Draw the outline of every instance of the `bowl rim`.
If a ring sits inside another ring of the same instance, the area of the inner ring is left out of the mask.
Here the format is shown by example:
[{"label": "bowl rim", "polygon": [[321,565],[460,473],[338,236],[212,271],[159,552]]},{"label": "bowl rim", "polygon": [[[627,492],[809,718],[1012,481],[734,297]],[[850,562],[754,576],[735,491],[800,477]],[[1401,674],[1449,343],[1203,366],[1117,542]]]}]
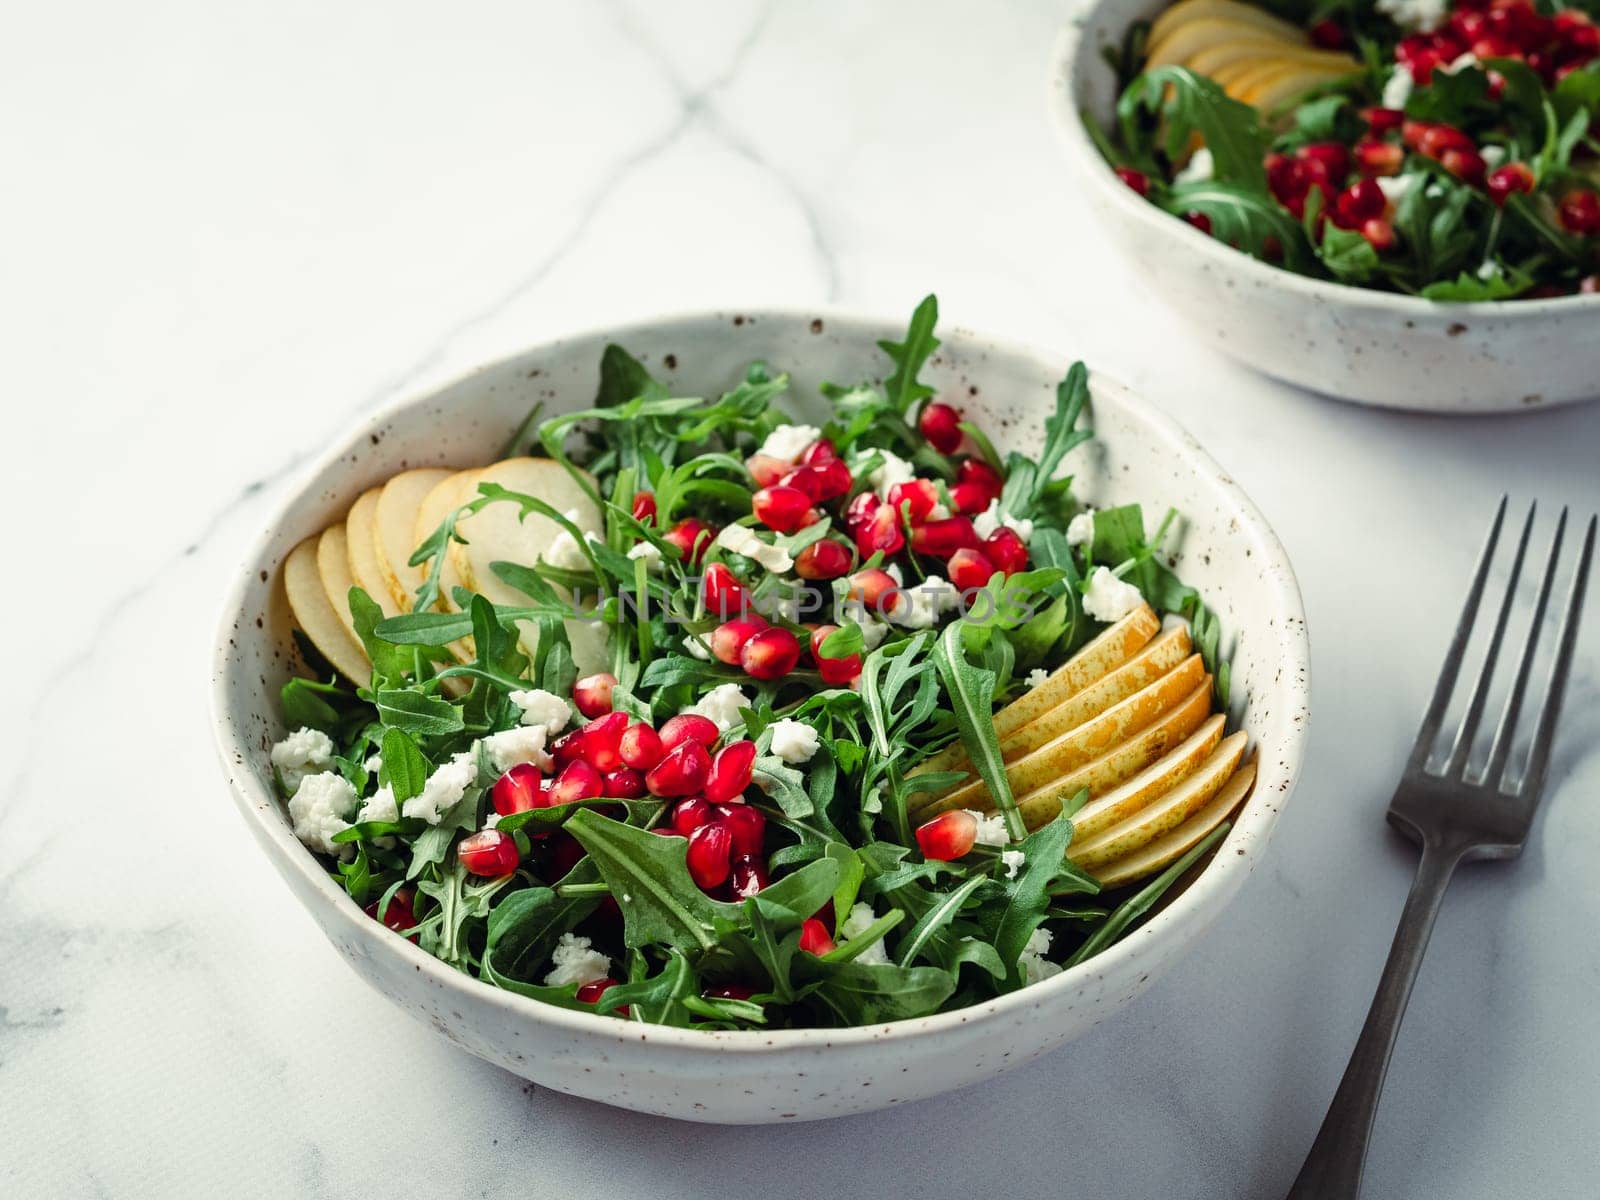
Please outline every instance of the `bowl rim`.
[{"label": "bowl rim", "polygon": [[[1110,373],[1091,368],[1091,380],[1171,447],[1173,454],[1219,489],[1218,506],[1238,522],[1238,536],[1249,537],[1276,595],[1277,619],[1268,625],[1286,667],[1280,677],[1305,679],[1298,705],[1300,717],[1283,721],[1283,739],[1262,762],[1251,797],[1210,861],[1177,898],[1104,952],[1043,981],[962,1009],[868,1025],[771,1030],[706,1030],[649,1025],[558,1007],[495,986],[452,968],[366,916],[315,857],[294,837],[277,797],[242,765],[257,750],[252,735],[229,720],[227,698],[237,672],[228,659],[252,575],[269,557],[285,517],[327,472],[401,411],[424,405],[473,377],[574,342],[626,341],[636,334],[723,325],[729,312],[743,314],[750,325],[793,323],[799,329],[821,317],[830,333],[858,339],[897,335],[902,321],[839,306],[759,306],[707,309],[574,331],[532,344],[431,386],[415,389],[360,417],[324,451],[299,469],[246,551],[222,602],[211,663],[210,717],[215,745],[233,799],[281,872],[293,871],[365,956],[394,955],[465,1003],[497,1005],[507,1017],[538,1022],[577,1037],[691,1052],[779,1053],[803,1048],[856,1046],[988,1023],[1077,986],[1096,973],[1112,973],[1142,953],[1169,945],[1173,958],[1201,935],[1243,885],[1296,783],[1309,736],[1309,642],[1302,599],[1288,554],[1263,516],[1234,480],[1177,422]],[[943,344],[966,343],[993,356],[1022,357],[1064,372],[1072,358],[1024,342],[997,338],[955,324],[940,330]],[[319,919],[331,941],[334,927]]]},{"label": "bowl rim", "polygon": [[1057,134],[1077,169],[1104,201],[1161,235],[1188,239],[1191,249],[1208,257],[1222,269],[1234,270],[1263,285],[1298,290],[1310,301],[1333,304],[1372,315],[1388,315],[1413,320],[1422,317],[1451,322],[1464,318],[1536,318],[1600,308],[1600,293],[1524,300],[1472,301],[1440,301],[1310,277],[1262,262],[1207,235],[1145,200],[1121,182],[1085,130],[1078,102],[1081,83],[1077,70],[1080,42],[1092,17],[1118,0],[1090,0],[1066,19],[1052,50],[1047,77],[1048,105]]}]

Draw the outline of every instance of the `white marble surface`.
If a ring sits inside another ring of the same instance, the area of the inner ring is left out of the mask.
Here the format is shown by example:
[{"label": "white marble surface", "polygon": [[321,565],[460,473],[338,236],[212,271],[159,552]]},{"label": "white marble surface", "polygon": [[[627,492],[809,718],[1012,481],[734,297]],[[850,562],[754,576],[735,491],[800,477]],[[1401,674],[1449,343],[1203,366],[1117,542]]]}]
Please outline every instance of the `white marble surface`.
[{"label": "white marble surface", "polygon": [[[1320,1118],[1366,1007],[1409,876],[1411,857],[1380,819],[1495,493],[1597,507],[1600,406],[1459,423],[1362,411],[1301,395],[1232,367],[1168,318],[1149,283],[1125,279],[1084,214],[1044,119],[1044,57],[1061,4],[470,4],[36,5],[11,15],[0,74],[8,243],[0,276],[6,505],[22,535],[3,602],[12,680],[1,701],[12,775],[0,814],[0,1190],[11,1195],[518,1193],[558,1197],[770,1195],[1280,1197]],[[214,766],[203,698],[214,611],[239,549],[308,456],[362,411],[524,344],[579,327],[689,307],[832,301],[899,314],[935,288],[950,320],[1071,349],[1130,376],[1200,436],[1273,520],[1299,567],[1316,657],[1313,752],[1264,869],[1201,947],[1129,1012],[1054,1056],[992,1084],[901,1111],[805,1128],[713,1130],[647,1119],[542,1092],[470,1059],[360,987],[255,853]],[[1544,816],[1522,861],[1467,870],[1450,895],[1398,1050],[1370,1166],[1371,1196],[1460,1199],[1591,1194],[1600,1165],[1600,982],[1598,621],[1592,611]]]}]

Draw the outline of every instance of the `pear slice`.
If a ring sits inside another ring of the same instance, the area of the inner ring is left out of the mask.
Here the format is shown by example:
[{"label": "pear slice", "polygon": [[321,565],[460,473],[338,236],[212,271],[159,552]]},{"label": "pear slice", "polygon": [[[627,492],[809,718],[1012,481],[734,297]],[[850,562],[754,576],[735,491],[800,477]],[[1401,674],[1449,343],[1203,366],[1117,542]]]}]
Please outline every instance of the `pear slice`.
[{"label": "pear slice", "polygon": [[997,734],[1004,737],[1096,681],[1129,659],[1157,635],[1162,624],[1150,605],[1144,604],[1101,632],[1042,682],[994,715]]},{"label": "pear slice", "polygon": [[1026,825],[1033,829],[1055,818],[1064,804],[1086,788],[1092,796],[1102,795],[1158,761],[1192,735],[1210,715],[1211,679],[1207,678],[1182,702],[1133,738],[1080,768],[1018,799],[1017,804]]},{"label": "pear slice", "polygon": [[319,538],[317,546],[317,567],[327,595],[338,619],[355,641],[360,644],[348,602],[349,593],[354,584],[354,579],[350,570],[345,525],[335,524],[325,529]]},{"label": "pear slice", "polygon": [[1095,836],[1073,841],[1068,851],[1068,858],[1089,870],[1130,854],[1176,828],[1201,809],[1217,794],[1233,773],[1244,753],[1247,736],[1242,730],[1222,740],[1199,769],[1147,806]]},{"label": "pear slice", "polygon": [[1221,83],[1227,82],[1223,72],[1239,64],[1253,64],[1269,59],[1282,63],[1299,63],[1312,67],[1324,67],[1346,71],[1356,69],[1357,64],[1347,56],[1335,52],[1275,43],[1263,50],[1261,42],[1249,39],[1242,39],[1212,46],[1191,56],[1184,65]]},{"label": "pear slice", "polygon": [[297,545],[286,558],[283,570],[285,590],[290,610],[298,627],[339,673],[363,688],[370,683],[370,669],[363,647],[338,616],[326,590],[318,565],[319,535],[313,535]]},{"label": "pear slice", "polygon": [[398,615],[401,611],[390,591],[379,562],[376,546],[375,513],[381,489],[373,488],[362,494],[351,508],[345,526],[349,570],[353,579],[381,608],[385,617]]},{"label": "pear slice", "polygon": [[1094,837],[1145,808],[1162,795],[1180,784],[1205,762],[1222,739],[1226,718],[1218,713],[1205,721],[1174,749],[1131,778],[1094,798],[1073,816],[1075,841],[1083,841]]},{"label": "pear slice", "polygon": [[1152,44],[1167,36],[1173,29],[1202,18],[1221,18],[1252,25],[1286,40],[1304,40],[1306,36],[1301,28],[1256,6],[1234,0],[1182,0],[1161,13],[1151,25],[1148,41]]},{"label": "pear slice", "polygon": [[1339,68],[1308,67],[1302,64],[1290,64],[1265,77],[1254,78],[1249,84],[1242,81],[1238,84],[1238,98],[1264,112],[1272,111],[1317,87],[1357,70],[1357,65],[1352,62],[1347,67]]},{"label": "pear slice", "polygon": [[374,514],[375,550],[390,596],[402,611],[409,611],[415,592],[426,579],[422,568],[409,565],[409,560],[418,543],[415,537],[420,507],[428,493],[455,472],[447,468],[420,468],[402,472],[391,478],[380,491]]},{"label": "pear slice", "polygon": [[[517,504],[508,502],[491,504],[460,520],[457,529],[464,541],[451,544],[450,553],[457,571],[465,586],[499,605],[528,604],[528,597],[499,578],[490,564],[501,560],[531,567],[539,562],[563,529],[554,520],[536,512],[521,521]],[[543,500],[558,512],[575,514],[573,522],[581,531],[598,533],[601,528],[600,513],[593,500],[558,461],[525,457],[503,460],[477,471],[466,486],[464,501],[475,498],[480,484],[491,483]]]},{"label": "pear slice", "polygon": [[[472,477],[477,473],[474,469],[456,472],[437,483],[424,497],[417,510],[412,536],[412,545],[417,548],[432,535],[452,511],[460,507],[470,493]],[[453,595],[454,589],[465,585],[447,552],[440,570],[438,607],[447,611],[456,611]],[[432,569],[433,563],[430,559],[418,565],[424,581]]]},{"label": "pear slice", "polygon": [[1159,40],[1151,40],[1147,54],[1147,69],[1173,65],[1185,65],[1195,55],[1215,46],[1243,41],[1259,45],[1264,56],[1274,49],[1306,44],[1304,37],[1288,40],[1249,24],[1226,18],[1203,17],[1183,24]]},{"label": "pear slice", "polygon": [[1115,888],[1154,874],[1176,860],[1198,843],[1232,813],[1247,796],[1255,779],[1257,766],[1253,758],[1241,764],[1210,802],[1178,827],[1128,855],[1093,869],[1092,873],[1105,889]]}]

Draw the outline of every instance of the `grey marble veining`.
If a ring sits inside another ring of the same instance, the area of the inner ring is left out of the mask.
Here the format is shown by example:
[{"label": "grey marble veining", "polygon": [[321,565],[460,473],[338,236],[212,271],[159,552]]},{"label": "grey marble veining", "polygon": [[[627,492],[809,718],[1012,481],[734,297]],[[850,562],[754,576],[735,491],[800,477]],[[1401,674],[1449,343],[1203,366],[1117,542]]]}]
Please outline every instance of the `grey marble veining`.
[{"label": "grey marble veining", "polygon": [[[7,330],[4,497],[22,532],[4,607],[14,681],[1,698],[11,770],[0,818],[0,1191],[20,1195],[348,1194],[371,1189],[573,1197],[834,1194],[1080,1196],[1277,1198],[1292,1178],[1358,1029],[1410,876],[1411,854],[1381,822],[1488,513],[1500,491],[1593,509],[1600,504],[1600,407],[1461,422],[1357,410],[1279,387],[1219,358],[1161,311],[1154,281],[1129,279],[1097,233],[1053,144],[1043,106],[1045,52],[1066,5],[682,3],[278,6],[251,12],[178,0],[162,6],[34,7],[17,19],[0,88],[8,160],[29,167],[5,197],[12,231],[0,299]],[[899,1111],[805,1128],[706,1130],[621,1113],[534,1089],[467,1057],[365,992],[255,854],[211,760],[203,691],[214,610],[240,547],[304,462],[339,429],[387,400],[537,339],[670,309],[831,301],[900,313],[935,288],[949,320],[1079,352],[1138,385],[1192,429],[1260,504],[1295,557],[1315,654],[1312,752],[1262,871],[1192,956],[1116,1022],[1001,1081]],[[1600,1164],[1595,1114],[1600,1111],[1600,899],[1592,868],[1600,853],[1600,622],[1592,606],[1545,812],[1520,863],[1464,870],[1448,898],[1395,1060],[1369,1174],[1373,1195],[1438,1200],[1590,1194]]]}]

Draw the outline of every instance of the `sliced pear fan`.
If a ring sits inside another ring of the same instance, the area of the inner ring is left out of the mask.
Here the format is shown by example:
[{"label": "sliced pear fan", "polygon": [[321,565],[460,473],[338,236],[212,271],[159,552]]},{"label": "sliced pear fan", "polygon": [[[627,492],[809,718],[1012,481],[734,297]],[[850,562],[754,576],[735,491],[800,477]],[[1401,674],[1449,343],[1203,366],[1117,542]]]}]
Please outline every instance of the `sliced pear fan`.
[{"label": "sliced pear fan", "polygon": [[374,513],[375,547],[380,567],[392,598],[401,611],[409,611],[416,591],[424,582],[425,576],[422,568],[409,565],[409,560],[418,544],[415,534],[419,521],[419,511],[425,499],[438,485],[456,472],[447,468],[419,468],[399,473],[381,488]]},{"label": "sliced pear fan", "polygon": [[[530,598],[500,579],[491,568],[497,560],[529,565],[539,562],[563,528],[552,519],[536,512],[521,520],[518,505],[508,502],[491,504],[459,521],[458,530],[464,540],[451,545],[451,554],[456,570],[466,587],[501,605],[526,604]],[[584,532],[599,533],[601,528],[599,508],[562,465],[550,459],[515,458],[501,461],[474,473],[465,488],[464,502],[475,497],[481,483],[492,483],[542,500],[558,512],[575,514],[574,524]]]},{"label": "sliced pear fan", "polygon": [[1156,873],[1171,864],[1197,844],[1234,811],[1248,795],[1258,769],[1253,758],[1239,767],[1211,802],[1177,828],[1124,857],[1094,869],[1093,873],[1104,888],[1115,888]]},{"label": "sliced pear fan", "polygon": [[330,599],[318,567],[318,534],[297,544],[285,561],[283,577],[289,608],[299,628],[317,649],[342,675],[361,686],[370,683],[370,668],[363,647],[338,616]]},{"label": "sliced pear fan", "polygon": [[398,615],[401,610],[391,594],[378,558],[376,546],[375,514],[381,489],[374,488],[362,494],[352,507],[345,523],[348,563],[352,578],[381,608],[385,617]]},{"label": "sliced pear fan", "polygon": [[1234,0],[1182,0],[1161,13],[1152,24],[1148,40],[1154,44],[1180,25],[1203,18],[1220,18],[1248,24],[1288,40],[1293,40],[1305,36],[1299,27],[1254,5]]},{"label": "sliced pear fan", "polygon": [[1138,773],[1112,788],[1101,792],[1073,816],[1075,841],[1093,838],[1136,813],[1188,777],[1209,757],[1221,740],[1226,719],[1217,713],[1207,719],[1191,734],[1172,750]]},{"label": "sliced pear fan", "polygon": [[338,619],[356,643],[360,644],[347,598],[355,582],[350,570],[345,525],[336,524],[324,530],[318,539],[317,550],[317,567],[327,595]]}]

